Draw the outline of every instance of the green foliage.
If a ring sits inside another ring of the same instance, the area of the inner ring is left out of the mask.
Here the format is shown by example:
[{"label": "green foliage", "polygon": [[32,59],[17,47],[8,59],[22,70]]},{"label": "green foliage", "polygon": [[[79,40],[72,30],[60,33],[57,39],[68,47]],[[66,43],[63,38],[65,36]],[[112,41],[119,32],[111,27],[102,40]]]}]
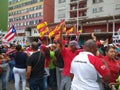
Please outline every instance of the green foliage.
[{"label": "green foliage", "polygon": [[6,31],[8,27],[8,0],[0,0],[0,30]]}]

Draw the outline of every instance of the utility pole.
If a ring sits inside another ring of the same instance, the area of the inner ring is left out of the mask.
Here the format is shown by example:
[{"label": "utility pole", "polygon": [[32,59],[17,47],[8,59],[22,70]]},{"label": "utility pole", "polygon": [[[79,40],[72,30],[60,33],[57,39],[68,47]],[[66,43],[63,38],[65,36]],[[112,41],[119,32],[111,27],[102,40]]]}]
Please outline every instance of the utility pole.
[{"label": "utility pole", "polygon": [[79,0],[77,2],[77,31],[78,33],[79,25]]},{"label": "utility pole", "polygon": [[112,8],[113,14],[112,13],[113,21],[113,37],[115,34],[115,11],[114,13],[115,7],[115,2],[114,4],[115,0],[113,3],[113,10]]},{"label": "utility pole", "polygon": [[115,34],[115,16],[113,14],[113,37]]}]

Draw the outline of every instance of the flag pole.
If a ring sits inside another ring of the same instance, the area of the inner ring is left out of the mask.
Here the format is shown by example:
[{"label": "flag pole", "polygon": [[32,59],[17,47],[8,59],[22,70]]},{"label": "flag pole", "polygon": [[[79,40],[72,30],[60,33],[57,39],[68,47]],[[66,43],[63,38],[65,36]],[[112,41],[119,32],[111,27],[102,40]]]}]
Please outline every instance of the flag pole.
[{"label": "flag pole", "polygon": [[50,44],[52,44],[52,40],[50,36]]}]

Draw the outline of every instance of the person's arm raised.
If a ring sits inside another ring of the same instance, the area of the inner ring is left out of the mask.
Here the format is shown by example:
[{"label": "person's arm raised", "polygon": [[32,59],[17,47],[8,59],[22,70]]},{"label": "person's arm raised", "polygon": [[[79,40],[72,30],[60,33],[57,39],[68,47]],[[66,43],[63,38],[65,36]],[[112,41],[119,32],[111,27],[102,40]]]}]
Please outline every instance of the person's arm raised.
[{"label": "person's arm raised", "polygon": [[96,41],[97,39],[95,35],[94,34],[93,32],[91,35],[92,39]]},{"label": "person's arm raised", "polygon": [[60,43],[59,41],[60,45],[60,49],[64,48],[63,47],[62,43],[63,39],[62,33],[65,26],[64,24],[63,24],[60,29]]}]

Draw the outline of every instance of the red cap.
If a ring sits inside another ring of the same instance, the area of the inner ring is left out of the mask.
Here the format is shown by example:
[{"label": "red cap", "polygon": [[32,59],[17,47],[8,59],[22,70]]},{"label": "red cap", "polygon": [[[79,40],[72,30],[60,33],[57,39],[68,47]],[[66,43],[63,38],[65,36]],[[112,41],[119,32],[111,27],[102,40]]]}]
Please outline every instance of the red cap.
[{"label": "red cap", "polygon": [[46,45],[42,44],[40,47],[41,50],[45,51],[46,47]]}]

